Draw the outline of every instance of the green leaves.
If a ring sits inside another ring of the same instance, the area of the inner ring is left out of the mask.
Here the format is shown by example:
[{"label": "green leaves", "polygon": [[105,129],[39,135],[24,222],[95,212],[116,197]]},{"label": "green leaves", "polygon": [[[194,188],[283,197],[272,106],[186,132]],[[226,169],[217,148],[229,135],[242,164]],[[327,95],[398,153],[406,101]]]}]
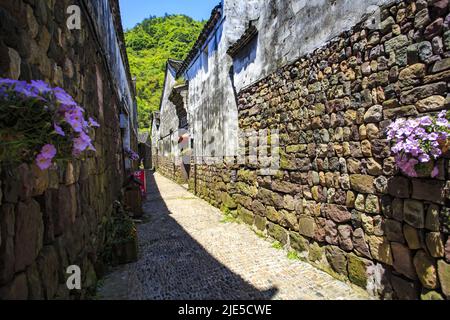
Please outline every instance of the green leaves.
[{"label": "green leaves", "polygon": [[139,118],[139,127],[142,129],[149,129],[151,125],[150,117],[152,112],[158,110],[163,89],[166,63],[169,58],[182,60],[189,52],[203,27],[204,23],[196,21],[189,17],[182,15],[168,15],[164,17],[151,17],[145,20],[132,29],[126,32],[125,36],[131,72],[137,79],[136,85],[137,91],[137,98]]}]

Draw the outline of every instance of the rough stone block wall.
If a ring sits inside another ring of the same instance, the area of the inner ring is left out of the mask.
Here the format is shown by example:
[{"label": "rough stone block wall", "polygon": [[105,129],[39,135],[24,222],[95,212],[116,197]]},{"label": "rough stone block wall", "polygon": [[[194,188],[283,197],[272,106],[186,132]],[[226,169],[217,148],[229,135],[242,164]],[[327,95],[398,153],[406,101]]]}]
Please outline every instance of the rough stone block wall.
[{"label": "rough stone block wall", "polygon": [[[81,30],[69,31],[66,26],[66,10],[69,5],[80,3],[72,1],[1,0],[0,11],[0,76],[24,80],[41,79],[63,88],[94,117],[99,120],[101,127],[96,131],[95,144],[98,153],[84,161],[74,161],[62,167],[42,172],[34,165],[22,165],[18,168],[0,168],[0,299],[41,299],[85,297],[87,289],[95,286],[97,277],[102,271],[102,264],[98,257],[104,245],[105,237],[103,225],[111,214],[114,200],[118,199],[122,183],[123,169],[121,133],[119,127],[119,101],[109,80],[99,48],[83,14]],[[82,290],[70,292],[66,286],[66,268],[71,265],[81,266]]]},{"label": "rough stone block wall", "polygon": [[300,257],[338,277],[346,279],[383,298],[416,299],[450,299],[450,192],[449,155],[438,161],[440,175],[434,180],[427,174],[411,180],[397,171],[385,133],[386,127],[397,117],[417,117],[449,108],[450,54],[450,26],[449,1],[402,1],[382,9],[380,30],[368,30],[362,23],[314,52],[285,67],[241,92],[239,96],[239,125],[241,129],[280,129],[281,170],[274,176],[261,176],[256,168],[248,166],[230,167],[197,166],[197,193],[218,207],[237,213],[243,220],[300,253]]},{"label": "rough stone block wall", "polygon": [[164,176],[180,184],[185,182],[182,175],[182,170],[180,166],[176,164],[175,163],[171,158],[162,156],[158,156],[158,161],[156,165],[156,170]]}]

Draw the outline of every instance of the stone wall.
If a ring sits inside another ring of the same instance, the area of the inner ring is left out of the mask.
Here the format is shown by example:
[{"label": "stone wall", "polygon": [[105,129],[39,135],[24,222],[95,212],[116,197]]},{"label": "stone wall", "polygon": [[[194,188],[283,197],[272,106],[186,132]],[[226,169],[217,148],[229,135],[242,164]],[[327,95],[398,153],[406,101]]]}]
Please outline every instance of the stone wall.
[{"label": "stone wall", "polygon": [[[101,127],[96,131],[95,144],[98,153],[84,161],[73,161],[61,167],[42,172],[34,165],[22,165],[18,168],[0,168],[0,299],[31,299],[76,298],[85,297],[89,289],[95,287],[97,277],[102,275],[103,265],[99,257],[105,244],[106,235],[103,227],[113,211],[113,202],[119,198],[123,177],[122,139],[119,124],[120,102],[108,67],[110,61],[106,60],[98,41],[99,36],[91,26],[81,1],[67,1],[7,0],[0,3],[0,76],[24,80],[41,79],[63,88],[85,108],[88,114],[99,120]],[[69,31],[66,26],[66,8],[74,3],[81,6],[82,10],[81,30]],[[70,292],[66,286],[66,268],[71,265],[81,266],[82,290]],[[99,6],[94,5],[99,13],[105,14],[104,10],[110,10],[109,5]],[[117,9],[117,2],[112,3]]]},{"label": "stone wall", "polygon": [[450,299],[450,192],[449,155],[438,161],[440,175],[434,180],[427,174],[411,180],[398,172],[385,133],[386,127],[397,117],[417,117],[449,108],[450,52],[450,20],[448,0],[430,1],[399,1],[382,9],[380,28],[370,31],[361,23],[324,46],[288,65],[239,93],[239,129],[280,129],[281,170],[274,176],[259,176],[257,168],[249,166],[214,166],[197,165],[197,193],[218,207],[237,216],[299,253],[300,257],[336,276],[350,281],[383,298],[416,299]]},{"label": "stone wall", "polygon": [[171,158],[162,156],[158,156],[157,162],[155,168],[157,171],[166,177],[177,182],[178,183],[185,183],[180,165],[175,164],[175,161]]}]

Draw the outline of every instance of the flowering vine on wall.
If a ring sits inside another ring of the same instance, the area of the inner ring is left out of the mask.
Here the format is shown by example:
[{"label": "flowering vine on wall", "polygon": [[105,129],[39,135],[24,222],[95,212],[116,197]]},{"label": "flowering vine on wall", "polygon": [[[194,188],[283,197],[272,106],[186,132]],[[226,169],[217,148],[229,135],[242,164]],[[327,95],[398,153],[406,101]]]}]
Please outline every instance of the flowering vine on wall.
[{"label": "flowering vine on wall", "polygon": [[89,151],[96,152],[92,142],[93,129],[100,126],[92,117],[86,118],[85,112],[64,89],[57,87],[53,88],[44,81],[34,81],[28,82],[0,78],[0,162],[14,163],[27,162],[34,162],[41,170],[45,170],[52,166],[57,160],[68,160],[82,157],[85,152]]},{"label": "flowering vine on wall", "polygon": [[125,151],[125,154],[129,159],[133,161],[137,161],[141,159],[140,158],[138,154],[132,150],[128,148],[125,148],[124,153]]},{"label": "flowering vine on wall", "polygon": [[388,127],[387,133],[387,137],[392,140],[393,144],[391,149],[395,156],[397,165],[403,173],[410,177],[417,177],[419,172],[424,171],[430,164],[434,166],[431,172],[431,177],[436,177],[440,174],[438,167],[434,162],[445,153],[449,150],[450,121],[447,111],[441,111],[437,117],[431,116],[426,116],[416,119],[398,119]]}]

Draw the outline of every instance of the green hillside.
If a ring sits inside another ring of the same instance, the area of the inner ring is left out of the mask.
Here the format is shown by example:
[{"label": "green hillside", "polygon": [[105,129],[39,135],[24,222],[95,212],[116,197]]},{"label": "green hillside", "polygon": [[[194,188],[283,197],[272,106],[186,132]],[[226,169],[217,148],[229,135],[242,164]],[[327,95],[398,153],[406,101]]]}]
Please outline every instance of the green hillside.
[{"label": "green hillside", "polygon": [[140,129],[149,129],[151,125],[150,120],[150,116],[151,112],[158,110],[164,83],[164,75],[166,62],[168,58],[179,59],[184,59],[194,43],[203,27],[204,22],[195,21],[191,18],[184,15],[167,15],[164,17],[151,17],[145,20],[132,29],[127,31],[125,34],[128,56],[132,75],[137,77],[137,96],[139,115],[139,123]]}]

